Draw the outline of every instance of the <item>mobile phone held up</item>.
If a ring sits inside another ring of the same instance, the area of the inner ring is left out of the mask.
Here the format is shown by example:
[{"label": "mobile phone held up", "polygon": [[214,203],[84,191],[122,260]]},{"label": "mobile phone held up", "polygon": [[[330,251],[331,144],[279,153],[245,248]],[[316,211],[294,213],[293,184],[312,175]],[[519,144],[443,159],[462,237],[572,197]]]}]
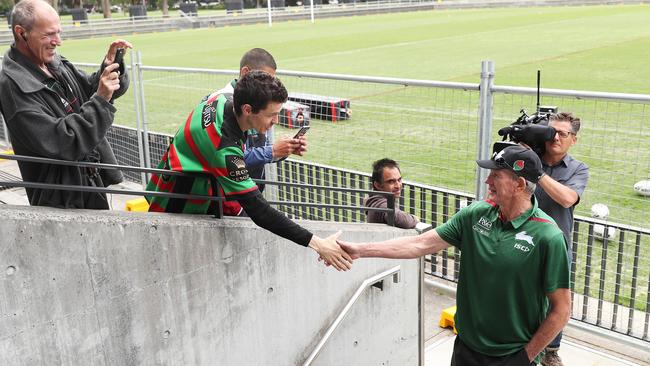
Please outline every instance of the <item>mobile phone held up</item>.
[{"label": "mobile phone held up", "polygon": [[309,129],[309,126],[303,126],[305,127],[301,127],[300,129],[293,138],[293,139],[297,139],[301,137],[306,134],[306,133]]},{"label": "mobile phone held up", "polygon": [[119,68],[118,70],[120,75],[123,75],[125,70],[124,62],[123,57],[124,59],[125,49],[123,48],[118,48],[115,55],[114,62],[119,64]]}]

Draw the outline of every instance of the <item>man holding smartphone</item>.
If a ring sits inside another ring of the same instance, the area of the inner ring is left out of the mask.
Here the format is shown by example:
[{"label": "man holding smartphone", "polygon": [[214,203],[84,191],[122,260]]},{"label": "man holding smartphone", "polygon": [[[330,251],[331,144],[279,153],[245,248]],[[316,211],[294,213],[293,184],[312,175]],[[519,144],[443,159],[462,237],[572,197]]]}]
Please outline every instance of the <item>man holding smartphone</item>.
[{"label": "man holding smartphone", "polygon": [[[17,3],[12,12],[12,29],[14,42],[4,56],[0,78],[0,108],[9,131],[13,149],[16,154],[72,161],[98,162],[112,164],[117,163],[113,152],[106,138],[106,134],[113,122],[116,110],[111,101],[127,92],[129,80],[121,61],[116,58],[118,49],[131,48],[131,43],[118,39],[110,44],[98,70],[91,75],[87,75],[57,53],[57,48],[62,44],[60,20],[56,10],[43,0],[24,0]],[[121,182],[122,174],[117,170],[89,168],[26,162],[18,162],[23,181],[63,185],[104,187]],[[108,209],[109,205],[105,193],[26,188],[30,205],[63,208],[94,209]]]},{"label": "man holding smartphone", "polygon": [[[289,155],[293,154],[301,156],[307,151],[307,140],[304,134],[295,136],[291,139],[287,138],[282,138],[270,145],[265,134],[255,130],[251,130],[247,132],[247,137],[245,142],[244,159],[252,179],[264,179],[264,168],[265,164],[276,162],[286,159]],[[276,62],[271,54],[267,51],[260,48],[253,48],[245,53],[240,60],[240,70],[239,77],[240,79],[249,72],[257,70],[266,72],[274,76],[277,68]],[[216,93],[224,94],[231,97],[238,79],[234,79]],[[264,185],[259,185],[260,192],[264,190]]]}]

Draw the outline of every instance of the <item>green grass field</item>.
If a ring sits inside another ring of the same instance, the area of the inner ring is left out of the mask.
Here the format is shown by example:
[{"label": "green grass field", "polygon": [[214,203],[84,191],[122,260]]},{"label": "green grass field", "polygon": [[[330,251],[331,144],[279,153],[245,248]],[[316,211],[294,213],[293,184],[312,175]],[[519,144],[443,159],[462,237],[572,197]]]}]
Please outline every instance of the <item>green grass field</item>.
[{"label": "green grass field", "polygon": [[[281,69],[436,80],[477,82],[481,60],[494,60],[497,68],[496,83],[503,85],[533,86],[537,69],[543,70],[543,87],[635,93],[650,93],[650,71],[646,66],[650,48],[650,5],[612,6],[433,11],[317,20],[313,25],[306,21],[275,23],[271,29],[265,24],[126,36],[142,54],[146,65],[236,69],[238,59],[245,50],[257,46],[265,47],[275,55]],[[107,44],[107,39],[66,41],[60,52],[75,61],[97,62]]]}]

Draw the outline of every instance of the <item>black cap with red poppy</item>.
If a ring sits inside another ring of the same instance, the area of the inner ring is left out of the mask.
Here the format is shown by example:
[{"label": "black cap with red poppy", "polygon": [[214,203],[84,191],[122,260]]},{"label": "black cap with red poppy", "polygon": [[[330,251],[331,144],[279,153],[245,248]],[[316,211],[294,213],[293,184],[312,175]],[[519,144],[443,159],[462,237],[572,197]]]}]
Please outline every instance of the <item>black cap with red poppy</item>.
[{"label": "black cap with red poppy", "polygon": [[480,167],[488,169],[511,169],[519,176],[523,177],[530,182],[537,183],[544,174],[541,161],[538,155],[530,149],[524,147],[519,145],[512,145],[494,153],[491,159],[487,160],[477,160],[477,163]]}]

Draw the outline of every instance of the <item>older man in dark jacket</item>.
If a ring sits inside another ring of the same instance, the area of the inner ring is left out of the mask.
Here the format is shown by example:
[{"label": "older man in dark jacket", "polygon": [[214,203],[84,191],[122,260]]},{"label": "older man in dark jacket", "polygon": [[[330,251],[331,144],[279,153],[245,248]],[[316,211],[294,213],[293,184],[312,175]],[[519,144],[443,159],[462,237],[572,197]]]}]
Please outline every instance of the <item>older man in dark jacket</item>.
[{"label": "older man in dark jacket", "polygon": [[[128,75],[117,71],[124,65],[114,63],[118,48],[130,48],[131,44],[122,40],[112,42],[98,72],[88,76],[56,53],[56,47],[61,45],[61,30],[59,16],[49,4],[41,0],[23,0],[16,5],[12,13],[12,27],[14,43],[4,56],[0,78],[0,108],[9,130],[12,146],[16,154],[74,161],[85,161],[115,164],[116,160],[105,136],[113,121],[116,110],[112,103],[113,99],[125,93],[128,87]],[[31,182],[102,187],[122,181],[121,172],[114,170],[103,170],[36,163],[18,162],[24,182]],[[106,194],[83,192],[42,189],[27,189],[30,204],[63,208],[109,209]]]}]

